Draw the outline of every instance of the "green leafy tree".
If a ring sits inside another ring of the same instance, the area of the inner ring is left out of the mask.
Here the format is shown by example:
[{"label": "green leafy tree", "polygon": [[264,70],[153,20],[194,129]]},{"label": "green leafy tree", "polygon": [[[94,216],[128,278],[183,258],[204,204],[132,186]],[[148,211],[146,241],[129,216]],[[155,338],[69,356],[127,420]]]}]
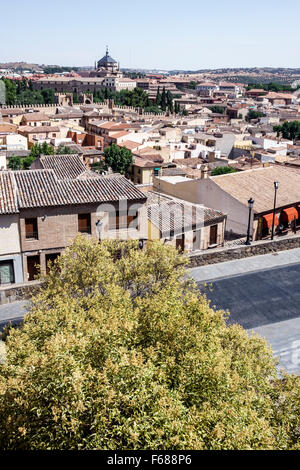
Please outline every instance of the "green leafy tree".
[{"label": "green leafy tree", "polygon": [[41,94],[43,98],[44,103],[47,104],[53,104],[55,101],[55,93],[53,89],[45,89],[41,91]]},{"label": "green leafy tree", "polygon": [[17,103],[17,87],[15,82],[11,80],[7,79],[2,80],[4,81],[6,93],[6,104],[9,105],[13,105]]},{"label": "green leafy tree", "polygon": [[224,110],[225,112],[224,108],[216,105],[217,106],[212,106],[208,108],[213,112],[213,113],[224,114]]},{"label": "green leafy tree", "polygon": [[156,105],[159,107],[161,104],[161,98],[160,87],[158,87],[157,90],[156,101]]},{"label": "green leafy tree", "polygon": [[163,87],[163,89],[161,97],[161,102],[160,106],[163,111],[165,111],[167,106],[167,100],[165,87]]},{"label": "green leafy tree", "polygon": [[105,148],[104,152],[105,162],[106,166],[111,168],[115,172],[120,173],[124,175],[127,170],[132,164],[133,160],[132,152],[124,147],[120,147],[117,145],[113,144]]},{"label": "green leafy tree", "polygon": [[174,110],[173,99],[172,93],[168,90],[167,94],[166,95],[167,107],[170,113],[173,113]]},{"label": "green leafy tree", "polygon": [[247,115],[245,119],[246,119],[247,122],[249,122],[253,119],[257,119],[265,116],[265,114],[261,112],[253,110],[249,110]]},{"label": "green leafy tree", "polygon": [[31,164],[34,162],[35,158],[35,157],[28,155],[30,156],[25,157],[22,162],[22,169],[26,170],[30,169]]},{"label": "green leafy tree", "polygon": [[32,298],[32,307],[22,328],[10,330],[6,339],[6,353],[0,367],[0,449],[5,450],[70,450],[74,449],[130,450],[151,449],[155,450],[218,449],[300,449],[299,376],[284,375],[283,379],[278,377],[272,352],[262,338],[250,335],[238,325],[227,326],[225,313],[211,309],[206,299],[191,281],[184,281],[186,259],[174,248],[165,246],[158,242],[149,242],[145,250],[137,250],[137,242],[97,241],[80,236],[52,266],[41,290]]},{"label": "green leafy tree", "polygon": [[281,125],[277,125],[273,127],[273,130],[278,133],[277,134],[278,138],[281,134],[283,138],[291,140],[296,140],[300,139],[300,121],[286,121]]},{"label": "green leafy tree", "polygon": [[16,170],[21,170],[22,168],[22,160],[20,156],[12,156],[9,158],[8,167],[8,168],[15,171]]},{"label": "green leafy tree", "polygon": [[236,171],[234,168],[227,166],[221,166],[214,168],[211,172],[211,176],[224,175],[222,174],[233,173]]},{"label": "green leafy tree", "polygon": [[91,167],[93,171],[100,173],[107,170],[107,165],[102,161],[98,161],[100,162],[93,163]]},{"label": "green leafy tree", "polygon": [[53,155],[54,153],[54,148],[52,145],[48,144],[45,142],[44,141],[42,145],[38,144],[38,143],[31,147],[30,156],[34,157],[35,159],[39,157],[41,155]]},{"label": "green leafy tree", "polygon": [[198,83],[194,81],[190,81],[187,85],[187,88],[192,89],[196,89],[197,84]]},{"label": "green leafy tree", "polygon": [[62,144],[61,143],[55,151],[55,154],[61,155],[65,155],[73,153],[72,152],[70,148],[71,147],[66,146]]}]

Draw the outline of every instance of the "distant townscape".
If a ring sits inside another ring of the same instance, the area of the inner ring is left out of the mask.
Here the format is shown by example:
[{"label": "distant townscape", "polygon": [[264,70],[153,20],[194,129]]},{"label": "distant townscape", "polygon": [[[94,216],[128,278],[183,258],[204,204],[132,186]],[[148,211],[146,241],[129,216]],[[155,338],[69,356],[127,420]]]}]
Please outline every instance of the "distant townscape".
[{"label": "distant townscape", "polygon": [[[97,221],[101,221],[101,238],[108,238],[129,236],[140,239],[158,239],[189,253],[296,233],[300,220],[300,89],[294,73],[294,83],[273,82],[252,84],[218,79],[217,73],[163,75],[158,73],[122,72],[118,62],[112,58],[107,47],[105,55],[88,70],[51,71],[18,69],[18,73],[2,68],[2,84],[5,88],[5,99],[0,108],[0,218],[1,222],[0,265],[0,284],[25,282],[34,280],[39,265],[46,272],[48,261],[58,257],[78,232],[99,237]],[[99,218],[99,207],[109,202],[118,214],[114,217],[105,209]],[[274,211],[274,181],[279,185],[276,207]],[[127,199],[127,208],[121,211],[118,206],[120,199]],[[197,209],[201,204],[204,208],[201,218]],[[133,233],[132,221],[140,230]]]},{"label": "distant townscape", "polygon": [[[21,62],[0,65],[0,450],[125,450],[158,449],[151,463],[189,465],[194,457],[181,450],[244,449],[299,450],[299,381],[300,359],[299,323],[300,221],[300,69],[258,68],[202,70],[198,71],[123,69],[113,53],[106,47],[93,65],[69,67]],[[139,467],[142,458],[107,453],[107,463]],[[177,450],[172,457],[159,450]]]}]

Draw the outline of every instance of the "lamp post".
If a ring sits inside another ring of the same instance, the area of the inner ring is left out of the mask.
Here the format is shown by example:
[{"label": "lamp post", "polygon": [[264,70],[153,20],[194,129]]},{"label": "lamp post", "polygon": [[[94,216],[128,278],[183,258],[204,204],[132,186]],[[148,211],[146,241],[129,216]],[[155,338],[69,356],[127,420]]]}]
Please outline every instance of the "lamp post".
[{"label": "lamp post", "polygon": [[276,203],[277,191],[279,187],[279,184],[276,180],[274,183],[274,191],[275,189],[274,198],[274,205],[273,212],[272,229],[271,240],[273,240],[274,236],[274,227],[275,219]]},{"label": "lamp post", "polygon": [[250,230],[251,218],[251,214],[254,203],[254,202],[253,198],[250,198],[248,202],[249,213],[248,226],[247,235],[247,239],[245,245],[251,245],[250,238]]}]

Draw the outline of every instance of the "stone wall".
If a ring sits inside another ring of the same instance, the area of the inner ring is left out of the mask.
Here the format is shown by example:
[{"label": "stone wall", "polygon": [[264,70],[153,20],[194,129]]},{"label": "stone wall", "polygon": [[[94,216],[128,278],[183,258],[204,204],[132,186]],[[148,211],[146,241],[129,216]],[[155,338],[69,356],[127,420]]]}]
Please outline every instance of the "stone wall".
[{"label": "stone wall", "polygon": [[189,266],[192,267],[202,266],[206,265],[219,263],[244,258],[287,250],[295,248],[300,248],[300,235],[285,236],[275,240],[268,240],[252,242],[251,246],[242,245],[231,247],[225,247],[212,250],[207,250],[189,255],[190,261]]},{"label": "stone wall", "polygon": [[17,284],[8,286],[4,286],[0,287],[0,305],[11,303],[15,301],[18,301],[30,298],[33,293],[39,289],[41,285],[41,281],[33,281],[29,283]]}]

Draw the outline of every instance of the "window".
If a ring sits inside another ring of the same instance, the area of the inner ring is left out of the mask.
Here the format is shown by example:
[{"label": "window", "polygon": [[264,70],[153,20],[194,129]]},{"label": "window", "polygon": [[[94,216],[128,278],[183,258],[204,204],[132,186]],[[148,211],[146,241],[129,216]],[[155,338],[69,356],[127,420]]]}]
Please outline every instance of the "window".
[{"label": "window", "polygon": [[37,218],[28,218],[26,219],[25,220],[25,238],[28,239],[38,239],[38,229]]},{"label": "window", "polygon": [[129,210],[127,214],[118,210],[115,212],[110,212],[109,215],[109,229],[112,230],[126,229],[130,227],[131,228],[137,228],[138,224],[138,211],[136,210]]},{"label": "window", "polygon": [[0,261],[0,285],[13,283],[15,282],[14,273],[13,261],[11,260],[7,260],[9,261]]},{"label": "window", "polygon": [[80,233],[84,233],[91,234],[91,215],[89,214],[78,214],[78,230]]}]

